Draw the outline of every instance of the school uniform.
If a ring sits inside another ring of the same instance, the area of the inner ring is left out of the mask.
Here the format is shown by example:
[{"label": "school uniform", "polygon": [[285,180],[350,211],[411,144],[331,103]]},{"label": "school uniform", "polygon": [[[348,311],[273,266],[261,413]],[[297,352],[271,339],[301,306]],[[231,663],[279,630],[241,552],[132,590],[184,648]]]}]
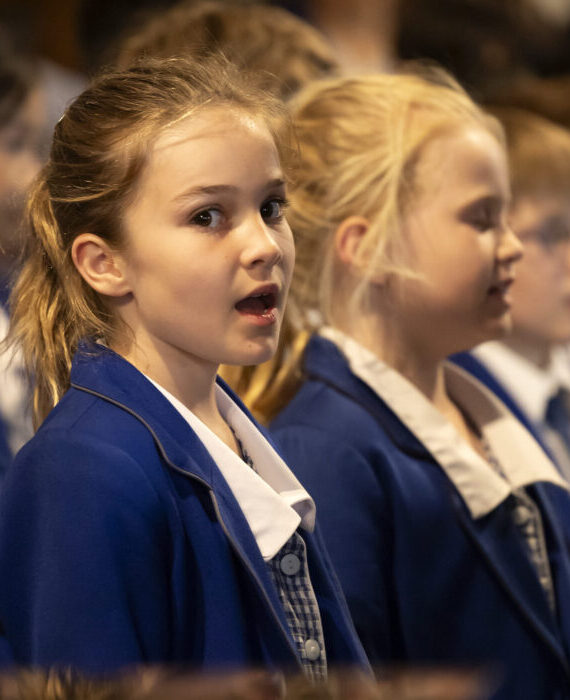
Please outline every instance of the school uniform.
[{"label": "school uniform", "polygon": [[501,470],[495,471],[457,433],[453,427],[412,384],[348,338],[329,328],[311,339],[304,354],[304,382],[295,397],[271,424],[271,433],[299,477],[315,499],[325,540],[342,584],[361,640],[373,664],[390,662],[483,665],[501,673],[503,682],[493,698],[570,698],[570,560],[564,533],[570,513],[570,499],[564,482],[544,452],[496,398],[469,375],[451,364],[445,368],[449,391],[480,428]]},{"label": "school uniform", "polygon": [[549,365],[544,368],[538,367],[500,341],[491,341],[478,346],[471,351],[453,355],[450,359],[468,371],[498,396],[526,427],[557,465],[562,475],[570,481],[570,400],[558,402],[561,396],[570,397],[570,362],[566,349],[561,347],[552,351]]},{"label": "school uniform", "polygon": [[[105,672],[136,664],[179,663],[201,669],[239,668],[255,666],[300,671],[304,664],[268,564],[234,492],[203,441],[168,396],[122,357],[97,344],[82,345],[73,362],[70,388],[30,442],[21,450],[7,475],[0,505],[0,570],[10,574],[0,577],[0,617],[18,663],[37,666],[71,666],[87,672]],[[285,536],[302,537],[313,591],[317,599],[328,664],[367,664],[317,529],[312,531],[310,501],[297,493],[291,497],[301,511],[293,511]],[[217,383],[229,410],[239,413],[255,432],[258,428],[237,398],[221,381]],[[258,535],[268,554],[281,552],[282,543],[263,530]],[[258,458],[281,459],[258,433]]]}]

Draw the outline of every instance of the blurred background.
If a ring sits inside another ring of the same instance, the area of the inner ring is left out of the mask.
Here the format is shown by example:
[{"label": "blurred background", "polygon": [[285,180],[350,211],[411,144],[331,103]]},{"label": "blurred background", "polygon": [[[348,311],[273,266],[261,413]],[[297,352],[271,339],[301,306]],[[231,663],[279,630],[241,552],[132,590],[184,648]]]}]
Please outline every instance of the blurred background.
[{"label": "blurred background", "polygon": [[[339,60],[347,71],[393,70],[401,59],[430,58],[447,67],[481,101],[513,103],[533,109],[568,124],[568,89],[570,69],[570,0],[350,0],[284,0],[270,4],[279,5],[308,20],[321,30],[335,47]],[[41,57],[41,74],[48,84],[50,118],[80,87],[85,76],[93,73],[106,61],[112,46],[125,31],[131,31],[151,13],[174,4],[173,0],[0,0],[0,22],[8,31],[19,50],[25,50]]]}]

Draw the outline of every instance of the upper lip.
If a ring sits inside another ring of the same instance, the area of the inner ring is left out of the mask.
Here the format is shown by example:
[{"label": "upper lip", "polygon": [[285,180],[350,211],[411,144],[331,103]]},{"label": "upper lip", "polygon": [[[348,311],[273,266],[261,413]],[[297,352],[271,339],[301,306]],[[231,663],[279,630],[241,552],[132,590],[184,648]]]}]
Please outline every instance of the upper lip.
[{"label": "upper lip", "polygon": [[509,287],[515,280],[515,276],[510,276],[499,280],[492,284],[490,287],[491,290],[500,289],[505,289]]}]

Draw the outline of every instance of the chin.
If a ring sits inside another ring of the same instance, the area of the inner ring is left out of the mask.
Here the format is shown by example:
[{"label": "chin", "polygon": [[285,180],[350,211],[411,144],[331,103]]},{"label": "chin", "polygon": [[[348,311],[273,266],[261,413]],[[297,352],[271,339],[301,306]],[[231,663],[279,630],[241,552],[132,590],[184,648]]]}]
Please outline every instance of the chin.
[{"label": "chin", "polygon": [[513,328],[512,317],[509,313],[497,319],[486,329],[487,331],[486,337],[482,338],[480,342],[483,342],[493,340],[499,340],[511,334]]},{"label": "chin", "polygon": [[275,354],[277,347],[277,341],[273,342],[268,342],[244,349],[242,352],[236,353],[232,360],[225,363],[235,365],[248,366],[259,365],[271,359]]},{"label": "chin", "polygon": [[463,337],[464,342],[461,345],[461,349],[454,349],[453,352],[467,351],[485,342],[502,339],[509,335],[512,329],[512,325],[510,316],[502,319],[497,319],[491,324],[487,324],[483,327],[479,328],[478,332],[468,334],[466,333]]}]

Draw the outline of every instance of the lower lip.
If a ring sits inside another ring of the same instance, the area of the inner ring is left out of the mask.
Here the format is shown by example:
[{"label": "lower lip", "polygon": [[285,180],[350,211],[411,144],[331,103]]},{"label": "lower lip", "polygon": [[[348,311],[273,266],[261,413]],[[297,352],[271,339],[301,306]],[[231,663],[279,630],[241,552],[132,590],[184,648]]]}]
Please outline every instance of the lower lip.
[{"label": "lower lip", "polygon": [[508,310],[511,306],[511,298],[510,291],[507,287],[507,289],[498,289],[492,290],[488,293],[488,297],[493,300],[495,300],[503,305]]},{"label": "lower lip", "polygon": [[263,312],[263,314],[256,314],[244,312],[237,312],[243,317],[255,325],[262,326],[271,326],[277,322],[277,308],[271,308]]}]

